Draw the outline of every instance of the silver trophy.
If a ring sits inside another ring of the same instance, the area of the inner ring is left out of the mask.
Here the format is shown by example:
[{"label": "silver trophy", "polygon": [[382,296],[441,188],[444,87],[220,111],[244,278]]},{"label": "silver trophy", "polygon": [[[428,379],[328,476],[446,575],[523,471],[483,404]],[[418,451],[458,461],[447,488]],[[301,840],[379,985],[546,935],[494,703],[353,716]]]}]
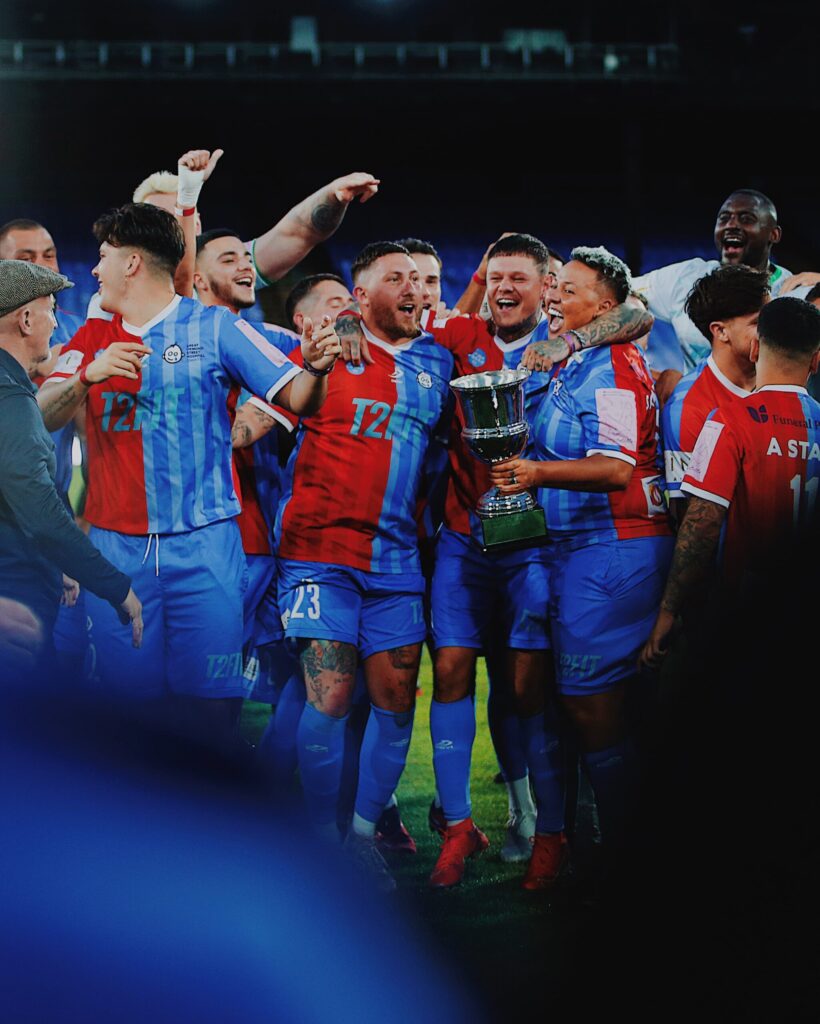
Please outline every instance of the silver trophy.
[{"label": "silver trophy", "polygon": [[[527,369],[503,370],[461,376],[450,384],[456,395],[464,423],[462,437],[474,456],[488,464],[500,463],[519,456],[526,446],[529,430],[524,411],[524,383],[531,374]],[[484,551],[504,546],[524,546],[546,539],[545,513],[529,492],[504,497],[494,486],[480,497],[476,510],[481,523]]]}]

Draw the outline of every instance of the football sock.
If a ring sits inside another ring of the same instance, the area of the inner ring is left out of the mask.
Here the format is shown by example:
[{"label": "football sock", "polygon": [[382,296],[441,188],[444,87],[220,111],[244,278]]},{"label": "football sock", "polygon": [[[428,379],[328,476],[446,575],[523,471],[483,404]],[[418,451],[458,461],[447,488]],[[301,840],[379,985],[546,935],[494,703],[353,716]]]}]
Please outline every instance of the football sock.
[{"label": "football sock", "polygon": [[536,831],[542,833],[563,831],[565,823],[565,777],[564,756],[560,739],[556,731],[548,726],[546,714],[542,712],[536,715],[520,719],[522,731],[524,735],[531,780],[536,797]]},{"label": "football sock", "polygon": [[356,797],[354,822],[360,818],[367,822],[377,822],[397,785],[405,765],[413,727],[413,711],[396,713],[372,706],[361,747],[359,769],[359,783]]},{"label": "football sock", "polygon": [[433,765],[442,807],[448,824],[454,824],[471,816],[470,789],[471,753],[476,731],[475,712],[473,699],[469,696],[455,702],[443,703],[431,700],[430,727],[433,749]]},{"label": "football sock", "polygon": [[273,714],[257,748],[259,757],[269,772],[275,784],[285,786],[292,782],[297,764],[297,731],[305,704],[304,695],[304,685],[300,675],[293,674],[282,689]]},{"label": "football sock", "polygon": [[519,717],[516,713],[512,700],[502,684],[496,685],[492,684],[487,702],[488,725],[498,764],[505,781],[519,780],[525,777],[527,773],[526,755]]},{"label": "football sock", "polygon": [[535,808],[532,798],[529,775],[528,774],[521,778],[506,782],[510,815],[518,817],[524,815],[535,814]]},{"label": "football sock", "polygon": [[584,753],[583,757],[596,802],[603,846],[612,853],[619,851],[624,843],[630,802],[634,797],[633,787],[634,779],[634,760],[629,743],[624,741],[614,746],[598,751]]},{"label": "football sock", "polygon": [[297,744],[299,768],[309,818],[316,831],[329,831],[329,826],[336,830],[337,808],[341,776],[347,715],[340,718],[333,718],[305,703],[297,731]]},{"label": "football sock", "polygon": [[337,814],[340,829],[344,834],[348,830],[353,813],[359,779],[361,749],[366,727],[370,716],[370,703],[366,702],[353,702],[347,721]]}]

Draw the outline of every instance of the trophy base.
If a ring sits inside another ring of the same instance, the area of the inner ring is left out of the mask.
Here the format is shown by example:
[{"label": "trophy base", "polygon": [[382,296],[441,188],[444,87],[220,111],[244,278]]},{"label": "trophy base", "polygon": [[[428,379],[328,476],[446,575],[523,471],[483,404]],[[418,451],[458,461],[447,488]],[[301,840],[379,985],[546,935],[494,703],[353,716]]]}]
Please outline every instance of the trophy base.
[{"label": "trophy base", "polygon": [[547,530],[544,510],[539,505],[529,509],[487,518],[480,517],[483,551],[492,552],[530,547],[547,542]]}]

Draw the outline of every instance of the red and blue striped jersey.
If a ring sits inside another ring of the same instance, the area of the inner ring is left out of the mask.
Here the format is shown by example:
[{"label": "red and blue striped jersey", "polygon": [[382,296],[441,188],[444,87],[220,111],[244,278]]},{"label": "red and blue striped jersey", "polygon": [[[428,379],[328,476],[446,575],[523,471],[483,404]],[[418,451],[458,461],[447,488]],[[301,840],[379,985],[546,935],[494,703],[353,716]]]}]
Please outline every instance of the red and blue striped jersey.
[{"label": "red and blue striped jersey", "polygon": [[[543,316],[532,332],[512,342],[506,342],[491,333],[485,320],[476,314],[432,322],[430,329],[436,341],[452,353],[455,365],[454,376],[517,368],[525,349],[531,342],[548,338],[548,320]],[[490,488],[489,467],[474,456],[463,440],[461,434],[464,424],[460,409],[456,406],[456,414],[452,420],[449,444],[450,472],[444,510],[444,523],[450,530],[480,538],[480,524],[475,510],[479,497]],[[527,382],[526,389],[528,418],[534,398],[546,388],[550,374],[533,374]]]},{"label": "red and blue striped jersey", "polygon": [[[233,456],[237,488],[242,510],[237,519],[245,554],[270,555],[273,549],[272,538],[273,522],[281,494],[282,474],[279,458],[279,434],[276,426],[248,447],[234,449]],[[234,386],[229,397],[229,407],[232,423],[236,408],[250,401],[290,432],[294,428],[292,418],[245,390]],[[287,356],[300,346],[300,338],[294,332],[268,323],[253,322],[252,326],[267,338],[274,346]]]},{"label": "red and blue striped jersey", "polygon": [[240,513],[232,472],[231,423],[227,400],[234,382],[271,402],[278,391],[299,373],[299,368],[242,319],[221,307],[205,307],[193,300],[177,296],[153,320],[139,329],[124,325],[121,317],[89,320],[62,353],[50,380],[67,380],[111,343],[140,340],[154,351],[144,358],[137,380],[113,377],[92,387],[88,393],[86,419],[88,443],[89,485],[85,514],[93,525],[127,534],[182,533]]},{"label": "red and blue striped jersey", "polygon": [[820,404],[808,395],[806,388],[790,385],[770,385],[716,410],[703,426],[682,486],[684,492],[718,503],[728,509],[722,555],[723,572],[729,582],[737,582],[745,569],[766,568],[776,562],[802,533],[817,525],[817,494],[820,483]]},{"label": "red and blue striped jersey", "polygon": [[[359,570],[382,573],[418,573],[420,569],[416,513],[426,454],[448,400],[453,358],[427,334],[394,346],[380,340],[365,330],[374,364],[369,366],[338,362],[329,377],[327,399],[319,412],[299,422],[295,451],[290,456],[276,527],[277,552],[280,558],[345,565]],[[292,358],[300,363],[301,352],[294,352]]]},{"label": "red and blue striped jersey", "polygon": [[685,498],[681,485],[699,434],[710,413],[716,408],[734,400],[746,398],[750,393],[736,385],[723,374],[711,355],[680,381],[662,410],[661,417],[661,435],[664,459],[666,494],[669,499]]},{"label": "red and blue striped jersey", "polygon": [[577,460],[598,454],[623,460],[635,468],[625,491],[588,492],[554,488],[540,488],[537,497],[545,510],[549,532],[556,539],[591,543],[606,539],[620,539],[671,534],[662,491],[657,422],[657,398],[643,352],[631,343],[579,351],[564,362],[550,383],[546,397],[536,406],[531,422],[534,457],[543,460]]}]

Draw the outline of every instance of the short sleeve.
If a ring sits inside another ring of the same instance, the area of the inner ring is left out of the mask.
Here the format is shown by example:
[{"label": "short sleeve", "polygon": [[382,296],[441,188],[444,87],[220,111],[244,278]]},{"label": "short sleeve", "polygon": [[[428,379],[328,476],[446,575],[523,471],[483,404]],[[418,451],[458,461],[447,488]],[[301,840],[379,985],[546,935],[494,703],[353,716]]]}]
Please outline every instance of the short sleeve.
[{"label": "short sleeve", "polygon": [[668,498],[683,498],[686,496],[680,488],[691,457],[691,452],[684,452],[681,447],[681,420],[683,409],[683,400],[673,394],[661,410],[661,441],[663,450],[666,493]]},{"label": "short sleeve", "polygon": [[84,365],[88,365],[94,358],[90,337],[90,333],[87,328],[83,326],[73,337],[67,345],[62,349],[54,369],[45,382],[61,382],[74,376]]},{"label": "short sleeve", "polygon": [[299,374],[300,370],[284,353],[247,322],[231,315],[223,316],[218,328],[219,361],[232,380],[241,384],[255,395],[262,396],[269,405],[273,402],[276,394],[290,381]]},{"label": "short sleeve", "polygon": [[638,419],[637,396],[632,389],[620,387],[585,388],[577,398],[584,435],[584,445],[587,456],[599,454],[619,459],[635,466],[637,462],[638,434]]},{"label": "short sleeve", "polygon": [[682,491],[715,502],[728,509],[733,498],[739,477],[742,463],[742,446],[735,430],[725,422],[719,411],[705,422],[697,441],[681,486]]}]

